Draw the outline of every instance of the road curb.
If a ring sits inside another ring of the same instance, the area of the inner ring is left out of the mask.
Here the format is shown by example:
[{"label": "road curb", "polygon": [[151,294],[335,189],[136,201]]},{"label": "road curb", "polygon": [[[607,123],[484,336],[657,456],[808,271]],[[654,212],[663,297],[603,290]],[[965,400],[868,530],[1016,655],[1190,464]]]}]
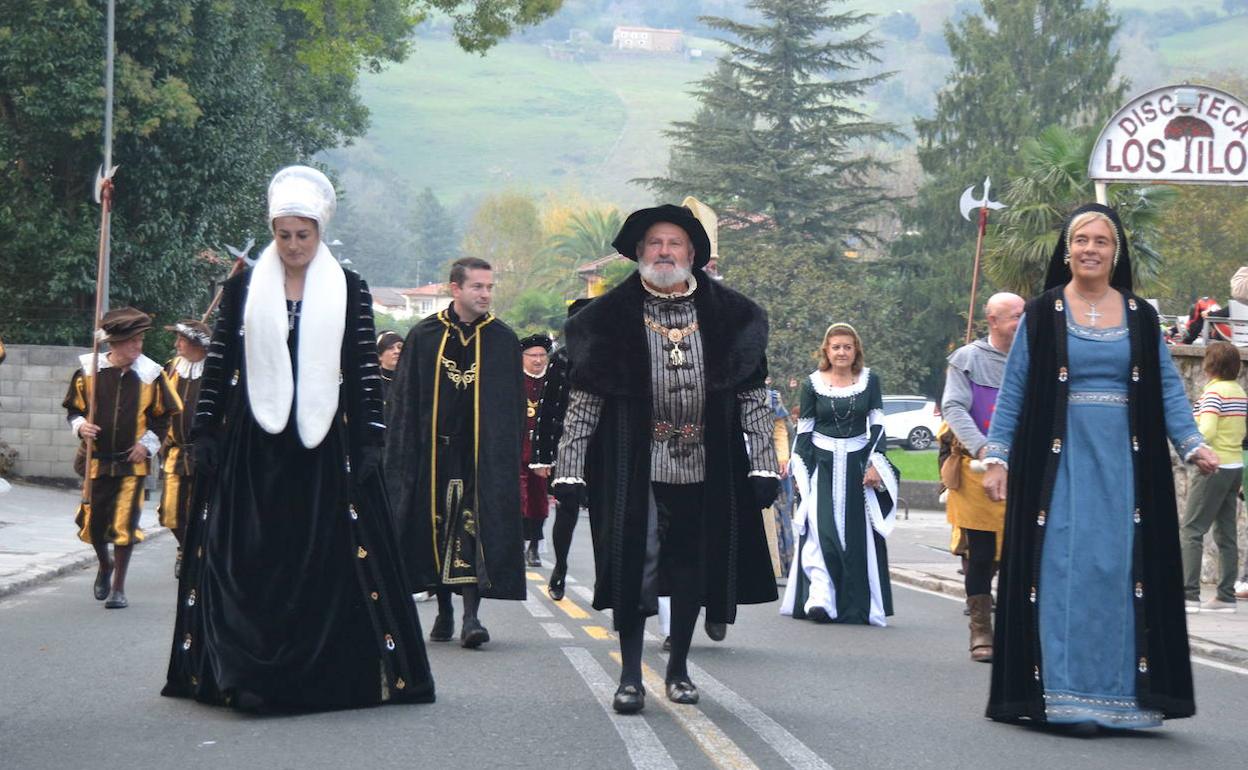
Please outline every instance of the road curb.
[{"label": "road curb", "polygon": [[[0,600],[12,596],[72,572],[96,564],[95,552],[81,554],[68,554],[48,564],[29,571],[17,578],[6,583],[0,583]],[[164,537],[172,531],[161,527],[145,532],[144,543]]]},{"label": "road curb", "polygon": [[[895,567],[889,567],[890,576],[894,581],[959,598],[965,598],[965,588],[960,582],[921,571]],[[1230,646],[1195,636],[1189,635],[1189,647],[1193,655],[1248,669],[1248,650]]]}]

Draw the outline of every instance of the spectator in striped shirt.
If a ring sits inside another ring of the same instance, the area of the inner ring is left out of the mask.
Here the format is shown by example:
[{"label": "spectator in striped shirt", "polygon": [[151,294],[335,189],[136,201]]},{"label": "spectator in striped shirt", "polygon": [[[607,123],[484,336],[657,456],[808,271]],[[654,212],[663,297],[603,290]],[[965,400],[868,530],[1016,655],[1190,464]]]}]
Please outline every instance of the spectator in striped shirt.
[{"label": "spectator in striped shirt", "polygon": [[[1180,532],[1187,612],[1236,612],[1235,584],[1238,564],[1237,541],[1237,499],[1242,483],[1243,458],[1241,446],[1245,436],[1248,413],[1248,396],[1237,381],[1241,366],[1239,349],[1229,342],[1213,341],[1205,349],[1204,371],[1210,379],[1194,409],[1197,425],[1205,441],[1219,457],[1219,468],[1213,475],[1196,477],[1192,480]],[[1219,553],[1219,577],[1216,598],[1202,604],[1200,600],[1200,578],[1204,536],[1211,528]]]}]

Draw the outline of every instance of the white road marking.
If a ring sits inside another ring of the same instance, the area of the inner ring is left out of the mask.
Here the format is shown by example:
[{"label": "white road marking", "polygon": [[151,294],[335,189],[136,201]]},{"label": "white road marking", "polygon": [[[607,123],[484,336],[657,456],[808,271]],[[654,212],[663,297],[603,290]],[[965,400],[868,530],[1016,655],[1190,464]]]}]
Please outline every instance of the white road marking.
[{"label": "white road marking", "polygon": [[651,697],[670,713],[716,767],[722,770],[759,770],[757,765],[711,720],[696,706],[676,704],[667,699],[664,680],[648,666],[643,664],[643,677]]},{"label": "white road marking", "polygon": [[559,639],[573,639],[574,637],[571,631],[570,631],[560,623],[556,622],[544,622],[540,624],[550,638]]},{"label": "white road marking", "polygon": [[788,731],[752,704],[693,663],[687,663],[691,677],[703,693],[710,696],[755,732],[796,770],[833,770],[831,766]]},{"label": "white road marking", "polygon": [[677,768],[676,764],[647,721],[640,715],[622,715],[615,713],[611,705],[616,686],[602,667],[584,647],[561,647],[562,651],[593,693],[624,743],[633,765],[640,770]]},{"label": "white road marking", "polygon": [[530,597],[522,602],[527,611],[535,618],[548,618],[553,617],[553,612],[542,602],[539,594],[530,588],[528,594]]},{"label": "white road marking", "polygon": [[[1191,661],[1209,667],[1227,671],[1248,677],[1248,669],[1196,654],[1191,654]],[[930,590],[893,580],[892,585],[913,591],[960,603],[965,603],[965,599],[949,594]]]},{"label": "white road marking", "polygon": [[592,589],[584,585],[571,585],[570,590],[578,595],[584,600],[592,604],[594,597],[594,593]]}]

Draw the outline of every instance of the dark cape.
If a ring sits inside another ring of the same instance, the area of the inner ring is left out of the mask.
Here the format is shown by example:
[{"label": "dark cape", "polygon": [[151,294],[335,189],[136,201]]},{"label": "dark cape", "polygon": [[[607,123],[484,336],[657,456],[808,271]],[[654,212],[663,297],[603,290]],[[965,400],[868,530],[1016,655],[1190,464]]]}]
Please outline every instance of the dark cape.
[{"label": "dark cape", "polygon": [[533,437],[533,452],[532,463],[550,465],[555,463],[558,444],[562,436],[570,386],[568,374],[569,365],[567,346],[556,349],[550,356],[545,383],[538,408],[537,425]]},{"label": "dark cape", "polygon": [[[1031,356],[1023,409],[1010,451],[1004,547],[998,585],[992,677],[987,716],[1001,721],[1046,720],[1039,626],[1039,605],[1030,599],[1039,579],[1045,516],[1053,493],[1060,457],[1055,442],[1065,440],[1068,382],[1059,374],[1068,367],[1066,318],[1062,303],[1064,285],[1070,280],[1070,271],[1064,264],[1066,231],[1062,231],[1043,294],[1027,302],[1025,332]],[[1160,710],[1167,719],[1191,716],[1195,711],[1185,612],[1175,493],[1163,408],[1158,315],[1149,303],[1132,293],[1130,261],[1124,232],[1115,212],[1093,204],[1075,211],[1094,210],[1110,215],[1118,231],[1122,254],[1110,283],[1127,297],[1132,372],[1138,367],[1139,377],[1128,380],[1129,427],[1141,450],[1133,453],[1137,529],[1132,556],[1136,657],[1148,662],[1135,670],[1136,695],[1140,708]]]},{"label": "dark cape", "polygon": [[[615,610],[615,625],[658,612],[653,596],[642,596],[650,501],[651,380],[643,305],[646,293],[636,273],[569,319],[565,328],[573,387],[605,398],[600,421],[590,443],[585,467],[596,568],[594,608]],[[748,476],[751,469],[736,394],[765,385],[768,325],[765,311],[743,295],[712,280],[702,270],[694,270],[698,286],[694,298],[704,351],[706,391],[704,435],[706,466],[699,544],[705,590],[703,601],[709,622],[735,622],[737,604],[772,602],[778,597],[760,510],[755,504]]]},{"label": "dark cape", "polygon": [[[480,325],[481,361],[478,380],[479,397],[477,486],[480,548],[475,570],[482,598],[523,600],[527,598],[523,559],[522,521],[519,484],[522,439],[525,423],[525,403],[519,342],[511,328],[496,318]],[[439,374],[438,351],[446,327],[435,313],[421,321],[409,331],[387,404],[385,468],[401,547],[414,587],[431,590],[442,586],[433,547],[431,443],[435,416],[433,381]]]},{"label": "dark cape", "polygon": [[[242,321],[250,270],[227,281],[206,365],[192,438],[221,446],[218,472],[201,476],[187,529],[168,679],[162,694],[255,710],[333,709],[389,703],[434,701],[434,688],[419,624],[396,543],[383,482],[376,467],[365,477],[347,466],[366,467],[363,457],[380,451],[382,429],[369,291],[357,274],[346,271],[346,320],[340,358],[343,375],[337,415],[324,441],[310,450],[301,444],[293,414],[282,434],[268,434],[257,424],[248,402]],[[297,323],[287,347],[296,350]]]}]

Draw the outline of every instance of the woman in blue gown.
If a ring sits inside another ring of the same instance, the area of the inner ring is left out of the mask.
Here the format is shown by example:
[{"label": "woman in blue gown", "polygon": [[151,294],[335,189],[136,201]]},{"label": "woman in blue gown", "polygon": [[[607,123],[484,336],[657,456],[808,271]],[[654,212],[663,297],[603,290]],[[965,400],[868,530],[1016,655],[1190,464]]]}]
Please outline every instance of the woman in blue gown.
[{"label": "woman in blue gown", "polygon": [[1177,518],[1167,438],[1182,458],[1206,473],[1217,467],[1216,457],[1201,442],[1180,378],[1159,334],[1155,310],[1132,293],[1129,253],[1118,216],[1110,208],[1093,204],[1077,210],[1061,232],[1043,294],[1029,302],[1009,357],[987,444],[985,487],[993,499],[1007,499],[1004,563],[999,585],[993,674],[988,716],[994,719],[1134,728],[1158,726],[1164,718],[1189,717],[1194,711],[1177,534]]}]

